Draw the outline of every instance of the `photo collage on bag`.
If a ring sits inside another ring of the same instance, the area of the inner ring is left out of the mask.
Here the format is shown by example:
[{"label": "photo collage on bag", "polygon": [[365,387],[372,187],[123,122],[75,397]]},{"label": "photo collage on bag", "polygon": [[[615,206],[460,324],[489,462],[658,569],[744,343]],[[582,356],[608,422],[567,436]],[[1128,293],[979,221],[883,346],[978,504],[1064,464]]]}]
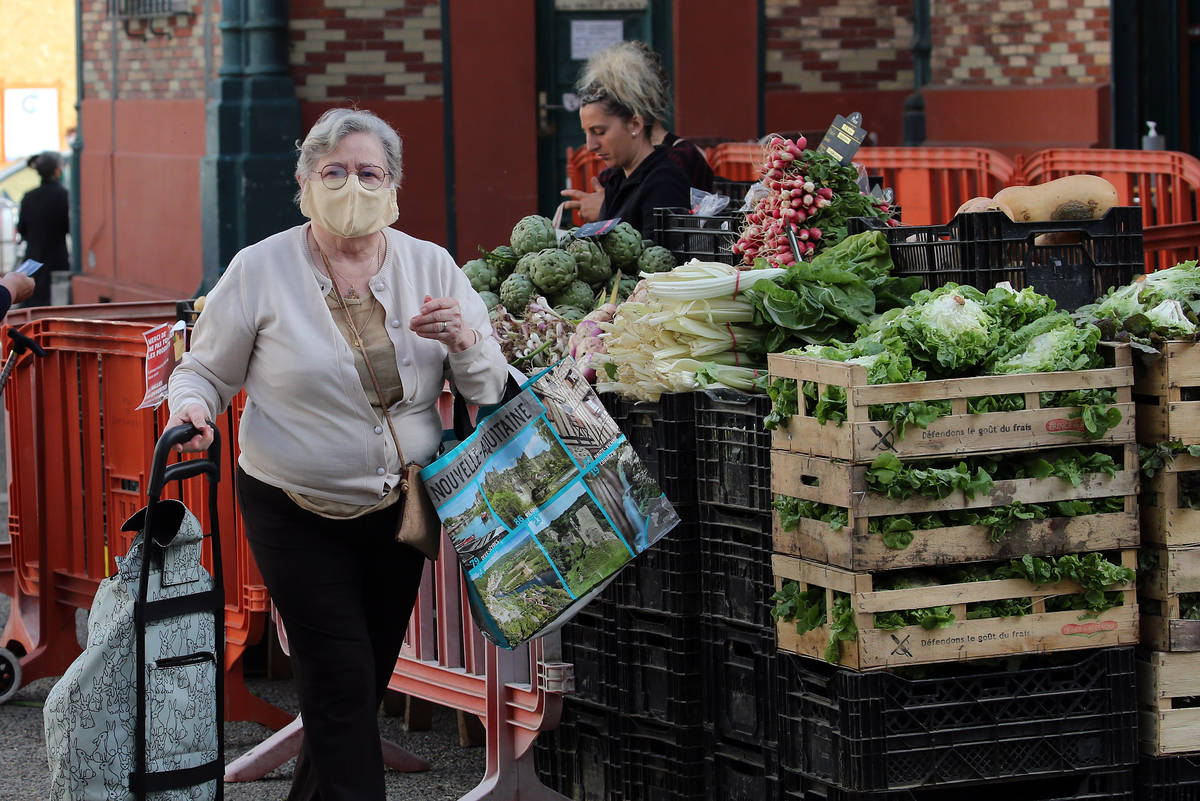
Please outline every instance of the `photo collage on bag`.
[{"label": "photo collage on bag", "polygon": [[678,519],[663,493],[601,405],[593,390],[571,365],[560,365],[533,381],[525,398],[538,415],[504,438],[492,437],[499,444],[480,458],[481,466],[462,490],[439,507],[445,528],[482,600],[505,636],[515,642],[527,639],[665,533]]}]

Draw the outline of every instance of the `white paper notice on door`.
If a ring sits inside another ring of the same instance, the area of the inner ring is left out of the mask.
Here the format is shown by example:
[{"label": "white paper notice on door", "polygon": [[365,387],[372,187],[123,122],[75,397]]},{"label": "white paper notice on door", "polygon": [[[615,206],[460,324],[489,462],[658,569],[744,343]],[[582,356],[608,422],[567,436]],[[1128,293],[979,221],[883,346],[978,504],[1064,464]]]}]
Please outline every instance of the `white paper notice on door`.
[{"label": "white paper notice on door", "polygon": [[623,41],[623,20],[571,20],[571,60],[585,61],[600,50]]}]

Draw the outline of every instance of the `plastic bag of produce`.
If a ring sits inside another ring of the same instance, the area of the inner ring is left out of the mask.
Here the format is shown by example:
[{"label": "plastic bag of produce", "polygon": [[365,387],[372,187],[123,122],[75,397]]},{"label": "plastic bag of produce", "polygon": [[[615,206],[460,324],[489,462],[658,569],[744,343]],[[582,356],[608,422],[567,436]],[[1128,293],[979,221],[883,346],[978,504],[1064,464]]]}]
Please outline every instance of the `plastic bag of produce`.
[{"label": "plastic bag of produce", "polygon": [[581,609],[621,568],[678,524],[677,514],[572,360],[566,359],[525,382],[517,394],[480,421],[472,434],[461,433],[458,446],[422,471],[422,478],[465,574],[473,618],[487,639],[504,648],[514,648],[559,626]]}]

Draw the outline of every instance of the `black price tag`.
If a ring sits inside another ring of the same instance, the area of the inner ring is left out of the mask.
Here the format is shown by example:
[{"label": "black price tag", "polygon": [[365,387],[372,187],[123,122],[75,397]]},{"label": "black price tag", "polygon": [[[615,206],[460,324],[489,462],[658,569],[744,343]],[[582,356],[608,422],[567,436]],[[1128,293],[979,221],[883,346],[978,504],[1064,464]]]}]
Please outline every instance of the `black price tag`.
[{"label": "black price tag", "polygon": [[575,238],[581,238],[606,234],[622,221],[620,217],[607,220],[599,220],[580,226],[574,233]]},{"label": "black price tag", "polygon": [[854,112],[848,117],[837,115],[818,147],[818,151],[827,153],[838,159],[841,164],[846,165],[850,164],[853,157],[866,138],[867,132],[861,127],[862,117],[859,112]]}]

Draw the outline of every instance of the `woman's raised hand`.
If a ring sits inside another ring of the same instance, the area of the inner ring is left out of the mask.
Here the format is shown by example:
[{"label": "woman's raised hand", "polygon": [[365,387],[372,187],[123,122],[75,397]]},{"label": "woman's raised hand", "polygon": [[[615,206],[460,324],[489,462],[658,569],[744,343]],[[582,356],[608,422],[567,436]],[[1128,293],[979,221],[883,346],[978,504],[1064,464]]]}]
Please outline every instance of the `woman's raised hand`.
[{"label": "woman's raised hand", "polygon": [[445,345],[449,351],[455,353],[463,351],[476,343],[476,332],[468,327],[462,317],[460,305],[456,299],[447,297],[433,298],[427,295],[417,314],[410,319],[410,329],[419,336],[438,341]]},{"label": "woman's raised hand", "polygon": [[190,404],[179,413],[171,415],[166,425],[167,429],[180,425],[190,423],[202,432],[185,443],[175,445],[174,449],[178,452],[194,452],[207,450],[214,438],[212,429],[207,421],[208,413],[207,409],[201,404]]}]

